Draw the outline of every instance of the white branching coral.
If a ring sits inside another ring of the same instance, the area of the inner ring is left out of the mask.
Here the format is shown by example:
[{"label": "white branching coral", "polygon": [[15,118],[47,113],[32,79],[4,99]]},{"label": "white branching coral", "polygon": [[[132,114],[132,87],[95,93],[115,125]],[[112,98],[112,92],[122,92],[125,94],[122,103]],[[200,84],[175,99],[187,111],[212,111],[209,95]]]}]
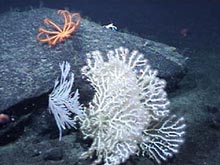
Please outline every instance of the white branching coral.
[{"label": "white branching coral", "polygon": [[77,114],[78,116],[82,116],[82,108],[78,100],[79,96],[78,90],[76,90],[74,94],[71,91],[74,81],[74,75],[73,73],[69,73],[70,71],[70,64],[67,62],[62,62],[64,63],[60,64],[61,74],[60,81],[57,79],[55,82],[54,88],[50,95],[49,96],[49,104],[48,109],[54,116],[57,125],[59,130],[59,140],[61,140],[62,134],[62,130],[76,126],[75,125],[75,120],[71,118],[72,113],[73,114]]},{"label": "white branching coral", "polygon": [[81,130],[85,138],[92,138],[93,142],[88,151],[82,154],[82,158],[92,157],[95,153],[97,157],[93,164],[98,164],[102,162],[106,165],[116,165],[125,162],[130,156],[135,154],[140,155],[147,155],[159,163],[171,156],[178,151],[178,147],[183,141],[184,127],[183,118],[177,119],[173,116],[169,117],[169,103],[165,90],[166,82],[157,77],[157,71],[150,68],[148,61],[137,51],[129,52],[129,49],[121,48],[110,51],[105,55],[98,51],[95,51],[87,55],[87,66],[83,67],[82,72],[88,79],[95,90],[95,95],[88,108],[84,108],[83,116],[79,118],[81,122]]}]

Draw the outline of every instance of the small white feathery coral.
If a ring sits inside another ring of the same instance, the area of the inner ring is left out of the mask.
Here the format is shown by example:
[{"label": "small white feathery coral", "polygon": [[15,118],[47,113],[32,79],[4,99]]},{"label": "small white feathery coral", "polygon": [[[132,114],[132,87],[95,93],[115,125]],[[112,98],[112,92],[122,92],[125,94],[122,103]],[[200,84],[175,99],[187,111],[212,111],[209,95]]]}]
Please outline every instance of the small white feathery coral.
[{"label": "small white feathery coral", "polygon": [[69,73],[70,71],[70,64],[67,62],[63,62],[63,63],[59,65],[61,70],[61,74],[60,81],[57,79],[55,82],[54,88],[50,95],[49,96],[49,101],[48,110],[53,114],[57,124],[59,131],[59,140],[61,140],[62,134],[62,130],[76,126],[75,125],[75,120],[70,117],[73,113],[82,116],[81,106],[78,100],[79,96],[78,90],[75,91],[74,96],[71,91],[74,81],[74,75],[73,73]]},{"label": "small white feathery coral", "polygon": [[184,133],[184,129],[183,118],[177,119],[173,116],[169,117],[169,103],[165,90],[166,82],[157,77],[157,71],[150,68],[149,62],[142,57],[144,56],[137,51],[130,52],[125,48],[121,47],[104,55],[99,51],[95,51],[87,55],[87,66],[83,67],[82,72],[88,79],[95,90],[95,95],[88,108],[84,109],[83,117],[79,117],[81,121],[81,130],[85,138],[92,138],[93,142],[88,151],[82,154],[82,158],[90,157],[95,153],[97,157],[93,164],[98,164],[103,161],[105,165],[116,165],[126,161],[130,156],[135,154],[140,155],[147,155],[159,163],[171,156],[178,151],[178,147],[183,141],[182,137]]}]

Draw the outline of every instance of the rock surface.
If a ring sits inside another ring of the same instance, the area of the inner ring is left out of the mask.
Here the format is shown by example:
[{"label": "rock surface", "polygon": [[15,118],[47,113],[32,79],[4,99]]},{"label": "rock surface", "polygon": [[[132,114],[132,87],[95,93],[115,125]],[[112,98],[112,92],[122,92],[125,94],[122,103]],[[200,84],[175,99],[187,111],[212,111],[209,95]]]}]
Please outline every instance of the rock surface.
[{"label": "rock surface", "polygon": [[149,60],[152,67],[159,70],[159,76],[166,79],[168,82],[168,89],[174,88],[185,74],[185,61],[187,60],[178,53],[175,48],[159,43],[128,34],[109,30],[97,24],[84,19],[82,19],[80,26],[75,34],[64,42],[53,47],[50,47],[46,44],[39,43],[36,39],[39,27],[45,27],[43,23],[43,18],[48,18],[62,25],[63,17],[57,14],[55,10],[44,8],[21,12],[9,12],[0,16],[0,31],[1,31],[0,46],[0,112],[24,100],[39,96],[50,91],[53,87],[54,81],[60,74],[59,63],[63,61],[70,61],[75,77],[76,86],[82,86],[81,94],[86,93],[90,93],[91,88],[84,87],[79,70],[85,63],[85,57],[86,53],[96,50],[105,51],[123,46],[129,48],[130,50],[135,49],[139,50]]}]

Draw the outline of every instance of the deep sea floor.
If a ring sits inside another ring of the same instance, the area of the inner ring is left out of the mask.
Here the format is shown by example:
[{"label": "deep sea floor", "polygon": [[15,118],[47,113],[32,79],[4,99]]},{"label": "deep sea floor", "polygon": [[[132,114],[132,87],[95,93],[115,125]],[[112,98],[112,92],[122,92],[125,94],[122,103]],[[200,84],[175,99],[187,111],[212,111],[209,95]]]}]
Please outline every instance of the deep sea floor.
[{"label": "deep sea floor", "polygon": [[[188,72],[175,91],[169,94],[172,106],[172,111],[176,111],[180,110],[185,119],[187,124],[186,135],[186,144],[181,147],[180,153],[170,162],[166,164],[173,165],[220,165],[220,73],[220,9],[220,4],[213,1],[199,3],[169,3],[155,2],[147,3],[142,0],[135,2],[129,1],[125,3],[117,1],[97,1],[93,0],[92,3],[85,1],[72,2],[66,1],[54,3],[44,1],[43,6],[54,8],[67,8],[81,12],[83,17],[87,17],[91,20],[103,24],[113,23],[118,27],[119,31],[124,31],[149,39],[167,44],[176,47],[183,56],[189,57],[187,64]],[[24,2],[20,4],[16,6],[22,9],[28,8]],[[30,4],[35,7],[39,6],[39,2],[35,4]],[[1,5],[0,11],[7,10]],[[13,9],[17,4],[14,3]],[[139,165],[144,164],[142,161]],[[194,135],[198,135],[196,139]]]}]

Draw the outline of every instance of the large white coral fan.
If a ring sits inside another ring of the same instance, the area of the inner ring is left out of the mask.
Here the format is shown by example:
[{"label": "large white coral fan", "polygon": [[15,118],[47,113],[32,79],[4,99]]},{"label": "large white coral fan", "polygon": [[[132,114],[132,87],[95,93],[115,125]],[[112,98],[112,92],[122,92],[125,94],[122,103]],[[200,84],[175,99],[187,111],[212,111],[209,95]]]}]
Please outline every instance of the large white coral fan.
[{"label": "large white coral fan", "polygon": [[92,138],[93,142],[88,151],[82,154],[82,158],[90,157],[95,153],[97,157],[93,164],[98,164],[103,161],[105,165],[116,165],[126,161],[130,156],[135,154],[142,155],[147,155],[159,163],[171,156],[178,151],[178,147],[183,141],[182,137],[184,133],[185,124],[182,123],[183,118],[176,120],[174,116],[167,118],[169,111],[168,107],[169,103],[166,92],[164,90],[166,82],[157,77],[157,71],[150,68],[149,62],[142,57],[144,56],[136,51],[129,52],[128,49],[120,47],[121,48],[110,51],[105,56],[99,51],[95,51],[87,55],[87,66],[83,67],[82,72],[88,79],[95,90],[95,95],[89,107],[85,109],[84,115],[81,119],[81,130],[85,138]]}]

